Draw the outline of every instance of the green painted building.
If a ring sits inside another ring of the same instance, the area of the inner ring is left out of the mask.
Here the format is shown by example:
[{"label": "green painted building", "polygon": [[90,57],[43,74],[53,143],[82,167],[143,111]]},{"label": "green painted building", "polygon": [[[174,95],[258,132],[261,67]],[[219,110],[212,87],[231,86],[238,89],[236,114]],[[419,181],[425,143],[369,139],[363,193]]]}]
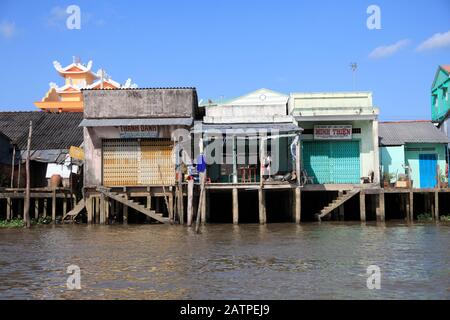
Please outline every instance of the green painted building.
[{"label": "green painted building", "polygon": [[446,145],[450,142],[447,136],[436,128],[436,126],[429,121],[403,121],[401,122],[381,122],[379,125],[380,147],[380,163],[382,175],[390,174],[391,178],[391,182],[395,182],[399,174],[407,174],[409,167],[409,172],[414,188],[434,188],[437,184],[438,175],[441,182],[447,182],[445,177],[447,160],[446,153]]},{"label": "green painted building", "polygon": [[432,118],[433,122],[440,123],[449,117],[450,113],[450,101],[449,97],[450,75],[450,65],[441,65],[436,72],[434,80],[432,85],[431,92],[431,104]]}]

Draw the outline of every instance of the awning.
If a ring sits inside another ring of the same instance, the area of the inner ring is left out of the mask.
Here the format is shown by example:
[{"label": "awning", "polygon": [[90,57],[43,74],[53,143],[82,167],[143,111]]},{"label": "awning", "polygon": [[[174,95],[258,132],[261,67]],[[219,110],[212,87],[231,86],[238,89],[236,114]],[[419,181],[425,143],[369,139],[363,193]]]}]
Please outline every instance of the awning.
[{"label": "awning", "polygon": [[223,132],[224,134],[228,134],[245,135],[245,136],[257,134],[263,132],[270,133],[276,130],[278,134],[295,133],[299,133],[304,130],[293,123],[247,123],[225,124],[214,124],[196,123],[192,131],[194,133],[212,133]]},{"label": "awning", "polygon": [[156,118],[134,119],[83,119],[79,126],[86,127],[107,127],[122,126],[145,125],[154,125],[159,126],[170,125],[191,126],[193,122],[193,118],[189,117],[190,118]]},{"label": "awning", "polygon": [[375,120],[377,119],[377,115],[373,114],[374,115],[329,115],[311,116],[307,115],[301,116],[295,116],[295,120],[299,122],[306,122],[333,121],[352,121],[371,120]]}]

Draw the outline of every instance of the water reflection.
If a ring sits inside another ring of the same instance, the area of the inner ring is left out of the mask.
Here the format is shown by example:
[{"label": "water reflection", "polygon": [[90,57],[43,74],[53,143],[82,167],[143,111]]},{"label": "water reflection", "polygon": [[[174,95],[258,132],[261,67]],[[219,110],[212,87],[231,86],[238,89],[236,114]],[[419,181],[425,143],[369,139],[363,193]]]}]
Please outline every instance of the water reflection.
[{"label": "water reflection", "polygon": [[[445,224],[421,224],[391,223],[377,224],[368,222],[364,224],[354,223],[334,223],[246,225],[209,225],[202,228],[199,236],[192,228],[160,225],[100,226],[46,226],[23,230],[12,229],[0,230],[0,299],[7,299],[250,299],[364,299],[395,298],[399,299],[420,298],[450,299],[450,226]],[[77,291],[66,290],[66,267],[72,264],[80,265],[82,290]],[[380,266],[382,273],[381,290],[371,291],[366,288],[366,267],[372,264]]]}]

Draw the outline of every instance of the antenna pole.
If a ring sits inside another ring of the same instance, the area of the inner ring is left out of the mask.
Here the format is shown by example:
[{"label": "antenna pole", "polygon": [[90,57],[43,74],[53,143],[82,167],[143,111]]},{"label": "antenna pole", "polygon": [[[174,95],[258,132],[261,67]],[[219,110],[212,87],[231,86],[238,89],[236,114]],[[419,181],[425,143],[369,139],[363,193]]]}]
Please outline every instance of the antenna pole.
[{"label": "antenna pole", "polygon": [[356,73],[358,66],[356,62],[352,62],[351,64],[350,62],[350,67],[352,71],[353,79],[353,91],[357,90],[356,89]]}]

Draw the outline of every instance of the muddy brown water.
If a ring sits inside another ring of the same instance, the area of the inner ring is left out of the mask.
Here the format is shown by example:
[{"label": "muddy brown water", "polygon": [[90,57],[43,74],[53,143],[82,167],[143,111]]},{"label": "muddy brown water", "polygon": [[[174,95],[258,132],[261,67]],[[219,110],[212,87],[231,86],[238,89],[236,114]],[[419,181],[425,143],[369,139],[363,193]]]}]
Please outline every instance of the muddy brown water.
[{"label": "muddy brown water", "polygon": [[[166,225],[92,226],[83,225],[39,226],[30,230],[16,229],[0,229],[0,299],[384,299],[450,299],[450,224],[407,224],[399,222],[379,225],[354,223],[269,224],[263,226],[252,224],[235,226],[228,224],[208,225],[202,229],[202,234],[198,235],[190,228]],[[81,290],[68,290],[66,286],[67,277],[66,268],[70,265],[79,265],[81,272]],[[368,265],[378,265],[381,269],[381,290],[369,290],[366,286]]]}]

